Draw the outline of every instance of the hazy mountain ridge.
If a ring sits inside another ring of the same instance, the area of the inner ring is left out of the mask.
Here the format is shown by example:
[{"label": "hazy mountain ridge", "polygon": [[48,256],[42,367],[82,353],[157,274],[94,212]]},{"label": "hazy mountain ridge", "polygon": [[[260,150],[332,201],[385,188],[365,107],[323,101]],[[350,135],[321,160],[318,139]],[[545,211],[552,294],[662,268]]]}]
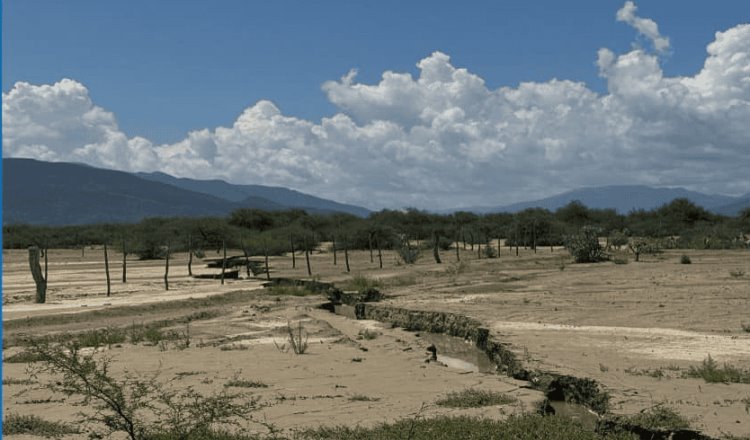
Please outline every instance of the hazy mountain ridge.
[{"label": "hazy mountain ridge", "polygon": [[750,194],[737,197],[706,194],[681,188],[659,188],[640,185],[613,185],[598,187],[587,187],[565,192],[560,194],[537,200],[517,203],[501,206],[486,206],[462,208],[450,211],[462,210],[478,213],[509,212],[518,212],[525,209],[538,207],[553,211],[573,201],[578,200],[589,208],[600,209],[615,209],[618,213],[625,214],[633,210],[649,210],[657,208],[678,198],[686,198],[710,211],[721,214],[733,216],[746,207],[750,206]]},{"label": "hazy mountain ridge", "polygon": [[[146,217],[175,216],[197,217],[206,216],[224,216],[239,208],[254,208],[272,210],[299,208],[318,213],[338,212],[328,207],[343,205],[310,196],[308,200],[329,202],[309,206],[284,205],[262,197],[247,195],[240,200],[232,201],[203,192],[193,191],[170,184],[143,178],[131,173],[97,168],[82,164],[45,162],[32,159],[3,158],[3,224],[24,223],[42,225],[69,225],[78,224],[136,222]],[[365,208],[349,207],[356,212],[357,208],[366,212]],[[307,195],[296,193],[303,197]]]},{"label": "hazy mountain ridge", "polygon": [[361,207],[341,203],[302,193],[298,191],[282,187],[246,184],[232,184],[222,180],[203,180],[184,178],[179,178],[163,173],[158,172],[154,173],[135,173],[140,178],[168,184],[181,188],[210,195],[234,202],[242,202],[263,200],[270,201],[279,207],[274,209],[301,208],[316,211],[343,212],[362,217],[369,215],[370,211]]}]

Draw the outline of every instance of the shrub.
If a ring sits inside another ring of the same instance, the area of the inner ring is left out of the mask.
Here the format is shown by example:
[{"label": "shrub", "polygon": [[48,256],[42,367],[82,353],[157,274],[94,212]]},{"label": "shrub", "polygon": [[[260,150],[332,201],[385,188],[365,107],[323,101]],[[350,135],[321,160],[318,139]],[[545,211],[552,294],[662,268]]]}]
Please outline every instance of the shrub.
[{"label": "shrub", "polygon": [[602,261],[606,259],[603,249],[599,243],[597,229],[592,227],[583,227],[578,234],[572,235],[567,237],[565,245],[568,250],[574,258],[576,263],[589,263]]},{"label": "shrub", "polygon": [[3,436],[11,435],[26,434],[50,438],[51,437],[59,437],[69,434],[76,434],[80,432],[72,426],[59,422],[52,422],[35,415],[27,415],[9,414],[4,418],[2,432]]},{"label": "shrub", "polygon": [[459,408],[470,408],[508,404],[517,401],[512,397],[502,393],[491,391],[472,389],[467,389],[457,392],[451,392],[435,403],[440,406]]},{"label": "shrub", "polygon": [[287,325],[287,343],[280,345],[275,342],[274,343],[279,351],[285,352],[291,349],[296,355],[304,354],[308,347],[308,338],[309,336],[303,328],[301,321],[300,320],[296,333],[290,322]]},{"label": "shrub", "polygon": [[461,439],[484,440],[530,440],[545,439],[568,440],[634,440],[639,438],[629,433],[598,434],[586,428],[578,421],[565,417],[526,414],[518,416],[514,415],[503,421],[463,416],[440,416],[428,418],[417,417],[407,418],[366,428],[362,427],[330,426],[301,431],[298,439],[358,440],[362,439],[377,440],[405,439],[416,440],[446,440]]},{"label": "shrub", "polygon": [[699,367],[692,366],[684,375],[693,378],[701,378],[710,383],[750,383],[750,370],[745,370],[725,364],[723,367],[719,367],[717,362],[709,355],[702,363]]},{"label": "shrub", "polygon": [[348,280],[347,280],[340,286],[342,290],[349,291],[356,291],[361,292],[370,289],[376,289],[382,287],[382,283],[378,280],[367,276],[361,275],[356,275]]},{"label": "shrub", "polygon": [[414,264],[419,259],[420,255],[420,250],[415,247],[411,247],[405,243],[397,249],[398,254],[404,263],[409,264]]},{"label": "shrub", "polygon": [[680,258],[680,263],[683,264],[691,264],[691,260],[689,256],[685,255],[682,255]]},{"label": "shrub", "polygon": [[672,431],[690,428],[689,421],[672,409],[660,405],[632,416],[623,419],[626,424],[654,430],[668,430]]},{"label": "shrub", "polygon": [[176,438],[185,439],[195,438],[197,434],[208,432],[217,424],[236,423],[236,417],[245,418],[248,412],[256,408],[257,399],[246,403],[236,403],[238,396],[222,393],[205,396],[190,388],[177,391],[159,384],[155,378],[143,379],[131,376],[119,381],[111,375],[110,358],[95,358],[95,353],[86,354],[80,353],[80,346],[74,342],[62,345],[52,345],[38,341],[32,343],[30,351],[41,360],[31,374],[48,373],[57,378],[46,387],[56,392],[84,397],[84,402],[93,408],[94,412],[87,416],[87,422],[95,424],[94,429],[106,427],[108,434],[123,432],[132,440],[142,440],[151,438],[157,434],[168,433]]}]

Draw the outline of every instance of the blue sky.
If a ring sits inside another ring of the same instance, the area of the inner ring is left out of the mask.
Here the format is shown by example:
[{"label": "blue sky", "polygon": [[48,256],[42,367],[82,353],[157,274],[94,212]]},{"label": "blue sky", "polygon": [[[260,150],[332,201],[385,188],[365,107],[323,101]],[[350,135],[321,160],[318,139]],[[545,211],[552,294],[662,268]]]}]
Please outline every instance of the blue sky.
[{"label": "blue sky", "polygon": [[[720,179],[702,169],[707,161],[726,161],[731,169],[746,163],[736,159],[749,133],[711,119],[722,102],[707,101],[700,115],[690,113],[697,99],[710,100],[719,95],[706,91],[705,84],[724,90],[727,81],[739,81],[738,96],[724,96],[726,103],[746,99],[742,78],[720,76],[717,70],[700,75],[716,33],[735,29],[718,48],[717,63],[742,49],[750,8],[746,0],[713,2],[641,1],[632,5],[631,21],[615,19],[625,0],[435,2],[271,1],[73,1],[7,0],[3,2],[3,98],[14,104],[4,108],[4,155],[80,161],[125,170],[157,170],[199,178],[217,177],[236,182],[284,185],[374,207],[439,204],[511,202],[585,185],[640,183],[731,194],[750,192],[750,182],[738,175]],[[345,168],[368,162],[390,181],[387,189],[367,187],[367,176],[356,176]],[[603,157],[618,157],[623,173],[588,172],[575,179],[575,162],[587,157],[601,168],[612,166]],[[430,72],[458,71],[449,96],[417,78]],[[618,116],[602,123],[613,130],[580,137],[582,123],[605,110]],[[669,41],[668,50],[656,51],[652,39],[638,30],[637,20],[649,21]],[[579,118],[552,116],[561,96]],[[514,177],[512,170],[537,162],[543,174]],[[386,71],[411,74],[413,81],[380,82]],[[239,166],[234,163],[243,156],[267,159],[265,167]],[[468,179],[460,176],[504,170],[507,178]],[[686,136],[681,124],[704,127],[702,137]],[[483,83],[484,88],[461,81],[460,68]],[[447,176],[448,162],[436,156],[458,161],[457,176]],[[660,154],[647,160],[634,156],[636,147]],[[655,69],[660,83],[635,84]],[[512,194],[499,195],[496,188],[518,183]],[[657,120],[674,111],[675,99],[681,102],[677,118]],[[661,102],[634,94],[643,86]],[[711,139],[712,129],[728,133],[726,141]],[[585,83],[584,89],[556,82],[552,79]],[[545,116],[532,123],[528,116],[540,108]],[[341,79],[352,67],[358,71],[349,83]],[[446,131],[435,124],[447,120],[452,124]],[[525,81],[536,84],[533,90],[518,86]],[[31,83],[28,88],[13,88],[18,81]],[[663,90],[676,93],[674,99],[666,99]],[[346,154],[323,155],[338,148]],[[69,116],[79,110],[86,118]],[[64,77],[75,83],[60,85]],[[242,120],[244,128],[231,131]]]},{"label": "blue sky", "polygon": [[[130,136],[142,135],[156,142],[177,142],[190,130],[230,123],[243,109],[261,99],[273,100],[283,112],[315,121],[336,111],[319,88],[324,81],[340,78],[351,68],[358,68],[361,82],[376,82],[384,70],[416,72],[415,62],[436,50],[450,54],[455,65],[465,67],[485,78],[489,87],[514,86],[523,81],[544,81],[554,78],[584,81],[597,91],[606,88],[594,65],[597,49],[605,46],[617,51],[628,49],[633,39],[631,29],[612,20],[622,2],[609,0],[557,1],[492,1],[470,2],[398,1],[359,2],[355,1],[195,1],[5,0],[3,6],[3,91],[7,91],[15,82],[52,83],[66,77],[85,83],[95,103],[115,113],[122,130]],[[662,32],[671,36],[675,52],[663,65],[666,74],[692,74],[700,68],[705,58],[705,47],[716,31],[736,24],[739,16],[750,17],[750,5],[745,1],[697,2],[653,1],[639,3],[641,14],[658,17]]]}]

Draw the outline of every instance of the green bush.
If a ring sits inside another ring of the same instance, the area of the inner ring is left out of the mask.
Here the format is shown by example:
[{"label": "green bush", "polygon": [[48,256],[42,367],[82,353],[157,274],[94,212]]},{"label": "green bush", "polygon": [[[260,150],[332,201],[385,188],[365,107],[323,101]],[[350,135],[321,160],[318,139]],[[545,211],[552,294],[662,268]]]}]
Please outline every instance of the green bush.
[{"label": "green bush", "polygon": [[565,245],[567,249],[574,258],[576,263],[591,263],[606,260],[604,250],[600,244],[598,238],[598,228],[584,226],[579,233],[567,237]]},{"label": "green bush", "polygon": [[691,260],[689,256],[685,255],[682,255],[680,258],[680,263],[683,264],[691,264]]}]

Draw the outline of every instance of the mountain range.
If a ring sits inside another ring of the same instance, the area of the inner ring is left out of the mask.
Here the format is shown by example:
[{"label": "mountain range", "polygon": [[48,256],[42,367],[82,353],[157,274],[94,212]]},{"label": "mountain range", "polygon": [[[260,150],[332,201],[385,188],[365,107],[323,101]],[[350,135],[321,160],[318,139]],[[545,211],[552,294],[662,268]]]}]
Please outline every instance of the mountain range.
[{"label": "mountain range", "polygon": [[678,198],[686,198],[695,204],[715,213],[731,216],[735,216],[743,209],[750,206],[750,193],[737,197],[706,194],[681,188],[659,188],[640,185],[614,185],[610,186],[590,187],[581,188],[538,200],[522,202],[501,206],[484,206],[463,208],[460,210],[478,213],[517,212],[530,208],[542,208],[554,211],[574,201],[579,201],[590,208],[599,209],[615,209],[618,213],[625,214],[633,210],[651,210],[657,208]]},{"label": "mountain range", "polygon": [[[44,162],[32,159],[3,158],[3,224],[67,225],[97,223],[136,222],[147,217],[170,216],[225,216],[237,208],[255,208],[267,210],[303,209],[312,213],[347,213],[362,217],[368,216],[371,212],[364,208],[332,201],[285,188],[259,185],[238,185],[219,180],[200,180],[174,177],[163,173],[131,173],[97,168],[84,164]],[[478,213],[503,212],[517,212],[528,208],[539,207],[553,211],[576,200],[591,208],[613,209],[623,214],[635,209],[654,209],[677,198],[685,198],[713,212],[733,216],[750,206],[750,193],[739,197],[705,194],[680,188],[656,188],[645,186],[622,185],[583,188],[542,199],[502,206],[468,207],[460,210]]]},{"label": "mountain range", "polygon": [[97,168],[82,164],[45,162],[31,159],[3,158],[3,224],[23,223],[45,225],[64,225],[98,223],[136,222],[147,217],[170,216],[224,216],[239,208],[255,208],[267,210],[303,209],[313,213],[345,212],[359,216],[367,216],[370,211],[361,207],[343,204],[283,188],[254,185],[234,185],[218,180],[205,181],[189,179],[180,179],[160,173],[138,174]]}]

